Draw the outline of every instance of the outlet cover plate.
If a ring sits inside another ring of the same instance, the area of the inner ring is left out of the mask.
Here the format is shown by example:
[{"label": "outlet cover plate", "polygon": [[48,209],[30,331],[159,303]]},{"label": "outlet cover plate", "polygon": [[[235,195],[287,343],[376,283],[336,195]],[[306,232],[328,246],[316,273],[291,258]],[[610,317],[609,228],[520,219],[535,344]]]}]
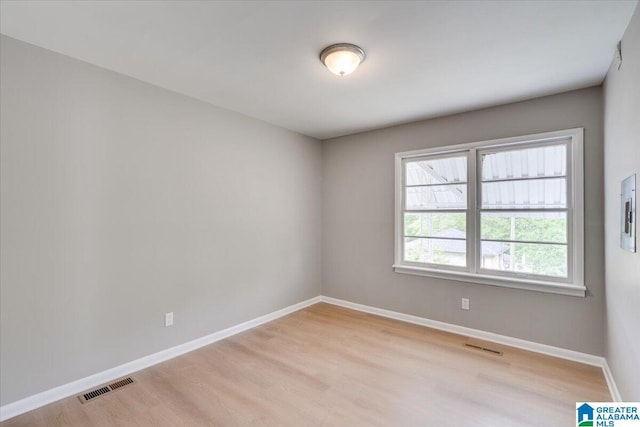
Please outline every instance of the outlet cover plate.
[{"label": "outlet cover plate", "polygon": [[174,318],[173,312],[168,312],[170,313],[165,313],[165,327],[173,326]]}]

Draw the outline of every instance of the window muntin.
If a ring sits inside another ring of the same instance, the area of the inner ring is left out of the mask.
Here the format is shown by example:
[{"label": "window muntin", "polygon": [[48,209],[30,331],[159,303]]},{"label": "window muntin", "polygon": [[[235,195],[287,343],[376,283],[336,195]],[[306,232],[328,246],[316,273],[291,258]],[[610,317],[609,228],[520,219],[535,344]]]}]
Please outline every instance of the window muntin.
[{"label": "window muntin", "polygon": [[468,197],[467,190],[467,169],[468,161],[467,154],[457,154],[442,156],[432,156],[404,162],[404,194],[402,211],[403,219],[403,262],[456,267],[465,267],[467,263],[467,243],[466,230]]},{"label": "window muntin", "polygon": [[478,210],[480,230],[479,239],[481,244],[479,269],[542,277],[546,279],[569,278],[568,221],[568,199],[567,174],[570,170],[567,154],[569,140],[544,143],[538,146],[522,145],[502,148],[498,151],[487,149],[478,150],[478,174],[480,178],[480,201]]},{"label": "window muntin", "polygon": [[396,154],[396,219],[396,256],[395,271],[412,274],[427,275],[512,287],[584,296],[583,269],[582,128],[556,132]]}]

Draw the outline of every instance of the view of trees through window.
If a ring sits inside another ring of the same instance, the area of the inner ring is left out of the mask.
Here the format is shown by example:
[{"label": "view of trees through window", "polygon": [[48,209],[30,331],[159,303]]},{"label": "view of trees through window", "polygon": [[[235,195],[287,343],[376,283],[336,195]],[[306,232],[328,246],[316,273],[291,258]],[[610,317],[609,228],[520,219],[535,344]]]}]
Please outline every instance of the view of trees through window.
[{"label": "view of trees through window", "polygon": [[[482,268],[563,277],[567,277],[567,227],[566,214],[562,212],[511,213],[483,213],[481,219]],[[452,214],[405,213],[404,222],[405,236],[412,236],[405,239],[405,260],[416,262],[431,262],[450,265],[465,265],[459,261],[466,252],[466,213]],[[460,244],[442,244],[442,237],[459,241]],[[544,243],[518,243],[520,242],[546,242]]]}]

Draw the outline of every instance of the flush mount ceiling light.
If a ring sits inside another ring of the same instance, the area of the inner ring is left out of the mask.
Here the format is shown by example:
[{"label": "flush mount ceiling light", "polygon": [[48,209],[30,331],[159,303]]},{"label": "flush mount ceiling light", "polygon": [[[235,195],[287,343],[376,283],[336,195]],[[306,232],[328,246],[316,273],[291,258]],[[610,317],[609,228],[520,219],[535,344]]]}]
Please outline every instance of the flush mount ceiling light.
[{"label": "flush mount ceiling light", "polygon": [[344,76],[353,72],[365,58],[365,52],[359,47],[355,45],[347,43],[340,43],[326,47],[320,54],[320,61],[333,73],[340,76]]}]

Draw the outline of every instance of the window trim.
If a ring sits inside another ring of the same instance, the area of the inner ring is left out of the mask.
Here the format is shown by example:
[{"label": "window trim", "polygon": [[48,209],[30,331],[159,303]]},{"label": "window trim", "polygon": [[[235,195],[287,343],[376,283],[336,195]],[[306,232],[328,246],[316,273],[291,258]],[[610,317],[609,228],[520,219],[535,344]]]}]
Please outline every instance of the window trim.
[{"label": "window trim", "polygon": [[[584,128],[574,128],[564,130],[431,148],[395,153],[395,188],[394,259],[393,270],[398,273],[425,276],[497,286],[558,294],[584,297],[586,293],[584,278],[584,153],[583,145]],[[477,175],[479,168],[479,159],[478,152],[493,148],[502,150],[512,147],[523,147],[556,142],[568,139],[567,164],[567,211],[568,277],[548,280],[544,276],[522,273],[494,272],[497,274],[486,274],[492,271],[475,266],[480,243],[478,222],[480,213],[478,192],[482,181]],[[467,167],[467,253],[473,263],[463,268],[446,266],[444,267],[403,261],[404,228],[403,207],[405,187],[404,165],[407,160],[428,155],[454,155],[461,152],[468,156]]]}]

